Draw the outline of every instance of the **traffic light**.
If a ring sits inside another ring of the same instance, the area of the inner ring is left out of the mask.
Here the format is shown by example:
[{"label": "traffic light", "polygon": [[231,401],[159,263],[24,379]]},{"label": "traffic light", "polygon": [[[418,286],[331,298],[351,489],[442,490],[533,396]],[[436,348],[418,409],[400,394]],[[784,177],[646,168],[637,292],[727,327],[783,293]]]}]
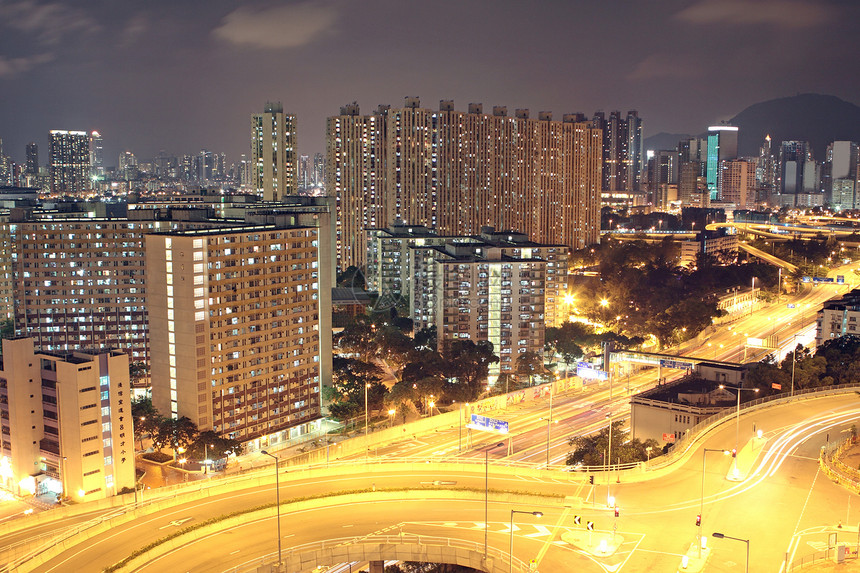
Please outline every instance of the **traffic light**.
[{"label": "traffic light", "polygon": [[619,516],[619,508],[620,507],[616,506],[614,508],[614,515],[617,519]]},{"label": "traffic light", "polygon": [[701,516],[700,514],[696,516],[696,525],[697,527],[701,526]]},{"label": "traffic light", "polygon": [[591,475],[589,477],[589,482],[592,486],[594,483],[594,477],[595,476]]},{"label": "traffic light", "polygon": [[737,454],[737,450],[738,449],[734,448],[731,450],[731,454],[733,458],[735,458]]}]

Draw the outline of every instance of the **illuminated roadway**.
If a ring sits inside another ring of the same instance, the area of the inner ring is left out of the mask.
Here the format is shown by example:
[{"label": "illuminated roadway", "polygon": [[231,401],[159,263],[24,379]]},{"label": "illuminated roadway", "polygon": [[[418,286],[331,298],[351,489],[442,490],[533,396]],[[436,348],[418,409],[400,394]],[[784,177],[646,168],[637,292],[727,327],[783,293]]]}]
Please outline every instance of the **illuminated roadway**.
[{"label": "illuminated roadway", "polygon": [[[736,360],[743,354],[742,342],[747,336],[762,338],[779,337],[781,344],[789,339],[788,347],[793,346],[795,333],[811,324],[822,301],[847,290],[847,286],[823,285],[808,289],[797,297],[790,299],[796,307],[789,310],[784,303],[761,310],[734,322],[730,328],[720,328],[710,337],[711,347],[706,343],[690,354],[708,358]],[[605,382],[601,388],[587,392],[555,397],[550,458],[552,465],[563,464],[569,450],[567,436],[586,434],[605,426],[609,406],[608,389]],[[441,479],[457,481],[459,486],[483,488],[481,475],[448,473],[444,476],[435,471],[396,475],[347,475],[316,480],[313,484],[305,483],[283,484],[281,496],[304,495],[333,490],[398,487],[421,487],[421,482],[430,482]],[[511,419],[518,433],[512,437],[513,454],[508,456],[505,447],[490,452],[492,463],[526,462],[533,466],[545,464],[546,458],[547,399],[510,409],[499,417]],[[483,454],[475,448],[498,442],[498,436],[474,434],[470,449],[466,430],[455,427],[442,430],[430,435],[380,448],[373,453],[383,458],[405,456],[451,461],[458,456],[482,460]],[[404,516],[395,522],[409,524],[409,532],[438,535],[440,523],[427,524],[431,521],[427,516],[446,512],[439,501],[432,501],[420,510],[421,520],[414,519],[417,510],[413,508],[408,519]],[[228,511],[232,508],[265,503],[271,496],[271,487],[234,493],[225,510],[220,503],[208,502],[211,506],[218,505],[219,512]],[[370,514],[366,519],[362,535],[375,531],[369,527],[390,522],[398,514],[385,503],[368,503]],[[56,532],[58,527],[66,527],[85,519],[80,517],[0,538],[0,546],[6,546],[23,539]],[[456,512],[467,512],[472,524],[468,529],[463,524],[465,517],[461,514],[450,517],[449,521],[457,523],[456,529],[470,530],[483,519],[475,502],[461,501],[456,502]],[[626,379],[615,383],[612,406],[615,419],[620,419],[629,410]],[[555,473],[553,478],[538,482],[528,482],[525,491],[560,492],[559,484],[567,484],[569,479],[576,479],[562,473]],[[341,534],[335,537],[354,535],[355,531],[345,531],[360,525],[353,518],[352,507],[349,511],[349,523],[344,523],[342,507],[340,512],[331,510],[331,519],[340,518],[341,524],[329,528]],[[630,392],[655,384],[656,370],[652,370],[630,377]],[[524,487],[524,479],[496,476],[492,480],[491,489],[515,489]],[[106,559],[125,557],[129,547],[140,545],[137,541],[128,546],[124,541],[118,549],[113,547],[99,554]],[[547,508],[543,525],[562,517],[564,510]],[[564,485],[565,493],[587,496],[580,485]],[[634,511],[629,516],[631,525],[641,518],[646,526],[649,512],[642,511],[642,517],[636,517],[638,512]],[[234,554],[245,559],[255,552],[246,547]],[[788,425],[801,406],[797,406],[790,415],[784,413],[784,425]],[[495,516],[495,522],[502,524],[506,521],[505,509]],[[830,272],[845,274],[848,281],[853,275],[847,267]],[[526,537],[521,545],[527,549],[538,537]],[[307,536],[320,529],[314,525],[308,525]],[[625,485],[625,488],[645,487],[650,492],[654,485],[645,486]],[[86,565],[75,563],[75,569],[87,570]],[[181,509],[171,513],[173,519],[183,513]],[[469,539],[475,536],[463,532],[459,537]],[[383,508],[386,517],[372,513]],[[45,568],[40,570],[67,570],[65,564],[58,569]],[[795,467],[799,462],[793,459],[787,467]],[[265,544],[258,536],[252,535],[258,543]],[[92,559],[92,554],[88,551],[84,560]],[[141,528],[151,530],[150,526],[141,524]],[[154,532],[164,534],[163,530],[155,528]],[[817,450],[813,447],[810,451],[814,455]],[[674,475],[683,475],[683,469]],[[250,542],[246,539],[241,542],[246,545]],[[689,471],[695,470],[696,461]],[[540,528],[531,533],[541,533]],[[461,441],[463,453],[459,453]],[[554,559],[554,553],[546,559]],[[628,508],[636,509],[635,503]],[[718,439],[719,433],[711,439]],[[733,436],[731,428],[727,432]]]},{"label": "illuminated roadway", "polygon": [[[850,494],[818,474],[816,456],[827,434],[835,441],[860,417],[860,403],[853,393],[847,396],[809,400],[741,415],[742,435],[751,435],[753,424],[768,437],[748,478],[740,483],[727,481],[732,459],[716,454],[708,458],[705,476],[704,531],[751,539],[751,571],[778,571],[787,553],[797,559],[814,551],[839,522],[857,523],[859,507],[851,514],[846,505]],[[673,571],[695,536],[701,489],[701,451],[696,452],[671,473],[648,482],[608,483],[621,511],[616,535],[624,540],[613,555],[599,559],[561,541],[561,534],[579,529],[573,523],[574,514],[594,522],[598,535],[611,533],[614,518],[605,506],[607,483],[600,477],[595,490],[576,475],[551,471],[543,478],[503,476],[490,470],[490,489],[577,496],[586,501],[579,509],[564,508],[559,499],[540,500],[527,506],[491,501],[489,511],[489,544],[505,551],[510,538],[508,525],[511,508],[544,511],[543,519],[517,515],[515,535],[516,556],[524,560],[539,558],[542,571]],[[372,475],[354,476],[346,465],[336,475],[305,477],[285,475],[281,483],[281,500],[327,491],[366,489],[365,493],[328,507],[292,513],[284,506],[282,524],[285,548],[325,539],[360,538],[371,534],[426,535],[467,540],[480,545],[483,539],[483,500],[441,499],[383,500],[386,489],[408,487],[421,490],[421,482],[440,480],[457,482],[455,486],[483,490],[482,465],[470,472],[436,466],[406,471],[377,466]],[[113,529],[69,550],[36,571],[96,571],[127,556],[131,550],[174,531],[180,525],[271,501],[274,487],[267,485],[176,506]],[[179,548],[138,571],[226,571],[275,550],[273,517],[227,530]],[[743,544],[711,539],[713,551],[706,571],[734,572],[743,561]],[[735,429],[731,420],[707,437],[705,447],[724,449],[734,447]],[[855,542],[856,530],[847,537]]]}]

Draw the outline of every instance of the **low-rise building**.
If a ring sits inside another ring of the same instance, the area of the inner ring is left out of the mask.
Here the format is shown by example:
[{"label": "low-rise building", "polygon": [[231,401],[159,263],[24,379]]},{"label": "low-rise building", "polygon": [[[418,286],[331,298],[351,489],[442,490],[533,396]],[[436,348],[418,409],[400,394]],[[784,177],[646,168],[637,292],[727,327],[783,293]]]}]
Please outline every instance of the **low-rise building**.
[{"label": "low-rise building", "polygon": [[817,319],[816,346],[819,346],[828,340],[849,334],[860,334],[860,289],[855,289],[838,298],[826,301],[818,312]]},{"label": "low-rise building", "polygon": [[[641,440],[654,439],[661,443],[672,443],[681,438],[692,428],[708,417],[737,404],[737,393],[730,388],[743,386],[747,369],[745,365],[711,361],[698,363],[692,373],[677,381],[657,386],[631,397],[631,436]],[[742,391],[741,401],[747,401],[751,397]],[[729,387],[720,389],[721,384]]]},{"label": "low-rise building", "polygon": [[89,501],[104,498],[135,486],[133,429],[128,355],[118,351],[76,351],[62,354],[43,352],[35,349],[32,337],[2,340],[3,355],[0,367],[0,430],[2,437],[0,452],[0,482],[6,488],[21,494],[54,494],[79,501]]}]

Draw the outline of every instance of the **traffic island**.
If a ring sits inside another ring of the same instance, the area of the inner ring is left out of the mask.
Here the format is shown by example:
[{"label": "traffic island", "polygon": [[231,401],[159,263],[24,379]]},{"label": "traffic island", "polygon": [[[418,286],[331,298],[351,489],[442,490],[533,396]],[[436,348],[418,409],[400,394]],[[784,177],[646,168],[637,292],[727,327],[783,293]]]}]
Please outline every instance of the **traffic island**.
[{"label": "traffic island", "polygon": [[597,532],[585,530],[562,532],[561,540],[570,545],[595,557],[608,557],[614,554],[623,543],[624,539],[621,535],[605,532]]},{"label": "traffic island", "polygon": [[677,571],[680,573],[698,573],[703,570],[711,551],[709,547],[702,547],[700,552],[699,546],[695,543],[691,543],[685,555],[683,555]]},{"label": "traffic island", "polygon": [[733,462],[725,478],[730,481],[742,482],[746,479],[754,464],[767,441],[766,437],[760,437],[756,436],[749,440],[746,445],[737,452]]}]

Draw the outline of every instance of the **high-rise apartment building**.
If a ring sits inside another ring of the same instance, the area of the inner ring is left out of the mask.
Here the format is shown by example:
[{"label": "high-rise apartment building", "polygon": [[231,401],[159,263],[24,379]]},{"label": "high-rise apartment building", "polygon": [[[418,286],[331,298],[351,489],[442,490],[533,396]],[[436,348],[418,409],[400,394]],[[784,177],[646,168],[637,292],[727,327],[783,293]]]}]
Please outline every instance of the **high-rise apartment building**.
[{"label": "high-rise apartment building", "polygon": [[[533,335],[541,338],[545,326],[559,326],[564,320],[564,298],[567,291],[567,279],[569,248],[563,245],[545,245],[532,242],[522,233],[484,228],[478,236],[439,236],[424,227],[398,224],[385,229],[368,230],[369,245],[367,283],[369,289],[379,293],[379,300],[391,305],[407,305],[416,330],[435,326],[438,333],[445,333],[439,341],[463,338],[492,341],[497,355],[502,348],[517,349],[508,359],[508,365],[523,348],[536,352],[529,342],[509,344],[509,339],[524,340],[530,338],[520,331],[514,336],[513,330],[528,328],[539,330]],[[441,286],[457,265],[482,265],[485,271],[497,262],[499,271],[507,277],[519,264],[508,267],[507,262],[526,261],[529,267],[540,265],[540,274],[525,282],[511,282],[507,278],[496,284],[479,272],[473,281],[463,279],[458,283],[457,296],[449,297],[453,288]],[[532,305],[534,295],[540,295],[539,308]],[[521,300],[517,295],[528,295],[529,301]],[[455,267],[444,267],[449,263]]]},{"label": "high-rise apartment building", "polygon": [[16,332],[36,339],[36,345],[45,351],[61,352],[101,346],[123,350],[128,353],[132,361],[148,361],[149,336],[145,308],[145,286],[144,235],[152,232],[206,225],[205,219],[198,222],[175,220],[166,212],[134,212],[134,218],[95,216],[95,211],[66,214],[59,218],[56,213],[19,210],[4,224],[0,236],[9,241],[10,261]]},{"label": "high-rise apartment building", "polygon": [[50,160],[51,194],[58,195],[81,196],[91,188],[89,154],[89,145],[88,134],[82,131],[51,130],[50,135]]},{"label": "high-rise apartment building", "polygon": [[602,187],[604,202],[619,203],[630,202],[634,194],[640,190],[641,176],[643,166],[642,149],[642,122],[635,109],[623,117],[619,111],[612,111],[607,119],[603,112],[596,112],[592,120],[593,127],[603,130],[603,178]]},{"label": "high-rise apartment building", "polygon": [[734,126],[720,125],[708,127],[707,155],[706,176],[707,186],[711,196],[711,200],[717,200],[720,184],[719,179],[721,172],[720,165],[722,161],[738,158],[738,128]]},{"label": "high-rise apartment building", "polygon": [[298,188],[297,123],[296,116],[284,113],[282,104],[267,102],[262,114],[252,114],[251,125],[251,150],[253,183],[257,192],[267,201],[278,201],[289,195],[294,195]]},{"label": "high-rise apartment building", "polygon": [[532,254],[528,247],[505,256],[498,247],[464,243],[447,243],[435,253],[435,301],[434,324],[437,329],[438,344],[442,352],[450,342],[460,339],[491,342],[500,362],[490,366],[490,381],[495,380],[499,374],[515,372],[518,357],[527,351],[542,356],[545,336],[545,301],[546,261]]},{"label": "high-rise apartment building", "polygon": [[119,351],[81,351],[57,354],[36,349],[32,338],[2,340],[3,350],[0,366],[0,422],[2,441],[0,449],[0,480],[5,488],[18,493],[42,494],[49,492],[78,501],[91,501],[114,495],[125,488],[133,488],[135,483],[134,448],[128,356]]},{"label": "high-rise apartment building", "polygon": [[[146,234],[200,229],[235,228],[245,219],[251,226],[272,212],[324,228],[322,253],[331,248],[330,208],[322,199],[299,198],[295,201],[262,207],[253,203],[229,203],[218,193],[215,197],[186,195],[175,200],[160,199],[158,203],[141,203],[107,212],[104,203],[75,205],[82,211],[75,211],[65,207],[57,210],[15,209],[7,220],[0,221],[0,253],[3,257],[0,269],[0,310],[7,309],[14,314],[16,334],[35,337],[37,346],[45,351],[60,352],[101,346],[125,351],[132,361],[150,362],[150,327],[146,310],[146,290],[150,274],[146,267],[144,238]],[[323,281],[330,285],[333,266],[330,256],[324,255]],[[13,293],[9,300],[2,294],[8,291]]]},{"label": "high-rise apartment building", "polygon": [[201,430],[211,430],[246,443],[249,449],[259,449],[317,429],[321,415],[322,363],[330,354],[331,282],[322,287],[321,274],[328,265],[321,258],[321,244],[330,246],[325,231],[318,226],[264,224],[253,226],[155,234],[146,236],[148,280],[147,302],[152,340],[152,403],[167,416],[191,418]]},{"label": "high-rise apartment building", "polygon": [[418,98],[407,98],[402,109],[381,106],[373,115],[360,115],[357,103],[342,107],[340,115],[327,119],[326,187],[329,194],[337,198],[337,254],[339,267],[365,264],[367,249],[365,229],[384,227],[399,220],[411,225],[423,225],[442,235],[477,235],[484,226],[521,229],[534,241],[580,248],[599,240],[600,191],[602,183],[602,131],[577,115],[565,116],[562,121],[553,121],[551,113],[541,112],[536,120],[529,117],[529,110],[519,109],[509,118],[506,107],[496,106],[491,115],[484,113],[482,104],[470,104],[467,112],[454,111],[453,101],[442,100],[438,111],[421,108]]}]

